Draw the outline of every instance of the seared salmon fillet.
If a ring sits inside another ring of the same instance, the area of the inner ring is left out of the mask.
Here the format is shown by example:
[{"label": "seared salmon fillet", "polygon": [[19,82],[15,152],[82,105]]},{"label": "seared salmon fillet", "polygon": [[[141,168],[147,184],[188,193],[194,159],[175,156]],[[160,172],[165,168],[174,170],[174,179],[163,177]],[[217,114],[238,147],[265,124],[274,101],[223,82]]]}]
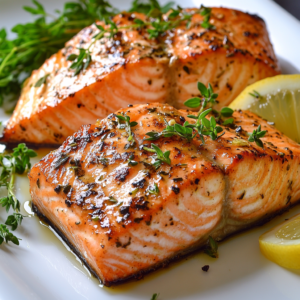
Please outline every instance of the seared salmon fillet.
[{"label": "seared salmon fillet", "polygon": [[[165,264],[174,259],[204,246],[210,236],[217,240],[266,220],[294,204],[300,199],[300,146],[279,132],[265,121],[250,112],[237,110],[233,115],[236,126],[223,127],[225,134],[215,140],[205,137],[205,144],[197,137],[189,141],[178,136],[160,138],[152,142],[164,152],[170,151],[170,161],[162,162],[159,168],[154,167],[155,156],[149,149],[151,142],[145,141],[146,133],[154,131],[161,132],[165,127],[167,122],[183,124],[186,120],[195,121],[187,116],[193,112],[176,109],[166,104],[155,103],[146,105],[138,105],[121,110],[92,125],[85,125],[76,133],[68,138],[60,148],[50,153],[32,168],[29,174],[31,194],[35,210],[46,219],[72,247],[94,273],[107,286],[140,276]],[[268,133],[262,138],[264,150],[254,143],[246,142],[247,132],[251,132],[259,123]],[[118,119],[117,115],[130,117],[131,131]]]},{"label": "seared salmon fillet", "polygon": [[[188,29],[187,22],[182,22],[176,27],[157,38],[151,38],[146,28],[130,28],[136,26],[135,19],[151,22],[151,18],[139,13],[123,13],[115,16],[113,20],[119,29],[113,38],[106,37],[97,41],[89,48],[99,30],[95,25],[85,28],[66,44],[65,48],[50,58],[26,81],[16,108],[4,132],[2,142],[12,143],[21,141],[36,144],[60,145],[67,137],[75,132],[84,124],[91,124],[117,110],[130,104],[143,104],[157,102],[170,104],[181,109],[184,101],[190,97],[199,96],[196,86],[197,80],[206,84],[212,83],[215,92],[219,95],[217,108],[228,104],[248,85],[263,78],[279,74],[280,70],[263,20],[257,16],[226,8],[212,8],[210,23],[214,25],[215,29],[206,29],[201,26],[204,17],[199,14],[199,9],[186,9],[182,13],[193,15]],[[79,48],[90,49],[91,62],[86,70],[76,74],[70,68],[72,62],[67,60],[70,55],[79,54]],[[98,25],[108,28],[109,26],[99,21]],[[41,85],[36,86],[37,82],[44,78]],[[168,13],[163,18],[168,22]]]}]

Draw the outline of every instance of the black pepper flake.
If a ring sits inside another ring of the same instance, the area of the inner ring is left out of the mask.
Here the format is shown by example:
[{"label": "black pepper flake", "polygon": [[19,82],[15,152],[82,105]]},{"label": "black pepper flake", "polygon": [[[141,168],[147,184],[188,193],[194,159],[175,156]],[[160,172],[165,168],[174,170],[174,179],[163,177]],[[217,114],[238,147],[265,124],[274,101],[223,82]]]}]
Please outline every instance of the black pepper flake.
[{"label": "black pepper flake", "polygon": [[126,178],[129,174],[129,168],[122,168],[124,169],[117,170],[116,174],[117,173],[117,175],[115,177],[116,180],[119,181],[123,182],[127,179]]},{"label": "black pepper flake", "polygon": [[144,188],[146,181],[143,177],[142,179],[141,179],[137,181],[132,183],[132,186],[135,187],[140,188]]},{"label": "black pepper flake", "polygon": [[54,191],[58,194],[61,190],[61,185],[57,185],[54,189]]},{"label": "black pepper flake", "polygon": [[209,270],[209,265],[204,265],[202,268],[203,271],[206,272]]},{"label": "black pepper flake", "polygon": [[71,185],[69,184],[64,186],[63,187],[63,192],[66,194],[70,191],[71,187]]},{"label": "black pepper flake", "polygon": [[183,66],[183,70],[188,74],[190,74],[190,71],[188,67],[187,66]]},{"label": "black pepper flake", "polygon": [[135,218],[134,221],[134,222],[139,224],[143,219],[143,217],[139,218]]},{"label": "black pepper flake", "polygon": [[129,208],[131,207],[127,206],[121,206],[119,210],[122,215],[130,214],[129,213]]},{"label": "black pepper flake", "polygon": [[238,126],[235,131],[238,133],[241,133],[242,131],[242,127],[240,126]]},{"label": "black pepper flake", "polygon": [[196,178],[195,180],[195,184],[198,184],[200,181],[200,179]]},{"label": "black pepper flake", "polygon": [[181,178],[173,178],[174,183],[175,182],[179,182],[184,180]]},{"label": "black pepper flake", "polygon": [[66,199],[65,202],[68,207],[69,207],[73,204],[72,203],[70,200]]},{"label": "black pepper flake", "polygon": [[38,178],[36,182],[38,188],[40,188],[40,179]]},{"label": "black pepper flake", "polygon": [[172,185],[171,189],[175,194],[179,194],[180,190],[180,188],[173,186]]}]

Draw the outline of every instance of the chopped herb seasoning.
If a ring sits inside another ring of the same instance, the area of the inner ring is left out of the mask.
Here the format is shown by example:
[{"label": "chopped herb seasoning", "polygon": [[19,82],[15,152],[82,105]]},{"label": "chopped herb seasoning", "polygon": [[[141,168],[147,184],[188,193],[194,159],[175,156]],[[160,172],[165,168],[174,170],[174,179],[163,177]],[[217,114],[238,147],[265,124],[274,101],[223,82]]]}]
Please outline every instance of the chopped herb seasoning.
[{"label": "chopped herb seasoning", "polygon": [[263,99],[262,98],[262,96],[258,93],[260,92],[258,92],[254,90],[252,91],[254,92],[248,94],[255,98],[259,100]]},{"label": "chopped herb seasoning", "polygon": [[69,158],[69,156],[64,153],[62,153],[60,157],[53,162],[54,163],[53,165],[54,169],[58,169],[61,165],[65,164]]},{"label": "chopped herb seasoning", "polygon": [[159,193],[159,189],[157,184],[155,182],[154,185],[150,187],[149,187],[147,191],[151,194],[158,195]]},{"label": "chopped herb seasoning", "polygon": [[44,84],[46,83],[47,79],[50,74],[46,74],[46,75],[42,77],[35,83],[34,87],[40,87]]},{"label": "chopped herb seasoning", "polygon": [[173,178],[174,183],[175,182],[179,182],[184,180],[181,178]]},{"label": "chopped herb seasoning", "polygon": [[152,143],[151,146],[153,148],[149,148],[144,146],[143,149],[149,152],[152,152],[156,154],[155,161],[153,164],[153,165],[157,170],[163,162],[169,165],[171,164],[171,161],[169,157],[170,153],[170,151],[163,152],[159,147]]},{"label": "chopped herb seasoning", "polygon": [[218,245],[216,241],[210,236],[209,236],[207,248],[204,251],[206,254],[214,258],[218,258]]}]

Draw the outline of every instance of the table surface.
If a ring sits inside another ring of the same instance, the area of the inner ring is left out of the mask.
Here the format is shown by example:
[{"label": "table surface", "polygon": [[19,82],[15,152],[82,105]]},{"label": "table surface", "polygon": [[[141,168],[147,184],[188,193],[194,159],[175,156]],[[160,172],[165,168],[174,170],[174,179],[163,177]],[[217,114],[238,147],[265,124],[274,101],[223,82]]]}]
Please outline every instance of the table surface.
[{"label": "table surface", "polygon": [[281,6],[298,19],[300,20],[300,1],[298,0],[274,0],[275,2]]}]

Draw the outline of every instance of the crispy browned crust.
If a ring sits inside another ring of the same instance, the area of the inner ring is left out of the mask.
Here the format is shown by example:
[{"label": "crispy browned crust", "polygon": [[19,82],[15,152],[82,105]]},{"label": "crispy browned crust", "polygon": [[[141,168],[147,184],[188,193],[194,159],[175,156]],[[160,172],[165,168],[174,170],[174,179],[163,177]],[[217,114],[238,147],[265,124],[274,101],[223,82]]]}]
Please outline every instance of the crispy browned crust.
[{"label": "crispy browned crust", "polygon": [[[156,264],[147,269],[142,270],[132,275],[122,279],[113,281],[102,281],[97,274],[94,269],[90,266],[86,260],[81,254],[80,252],[67,238],[46,216],[41,213],[36,205],[32,202],[32,209],[42,221],[46,222],[56,232],[78,257],[82,262],[86,266],[93,276],[99,280],[103,284],[108,287],[117,285],[132,281],[139,280],[143,279],[144,275],[146,275],[161,268],[167,267],[170,264],[179,260],[181,260],[200,251],[204,249],[206,245],[202,242],[203,240],[201,239],[200,243],[196,243],[191,247],[183,251],[174,254],[174,256]],[[299,204],[300,199],[295,203],[287,206],[282,209],[271,214],[264,215],[264,218],[255,221],[255,222],[248,224],[233,231],[219,239],[216,240],[222,241],[236,234],[244,231],[251,228],[261,226],[273,219],[275,217],[284,213],[293,207]]]}]

